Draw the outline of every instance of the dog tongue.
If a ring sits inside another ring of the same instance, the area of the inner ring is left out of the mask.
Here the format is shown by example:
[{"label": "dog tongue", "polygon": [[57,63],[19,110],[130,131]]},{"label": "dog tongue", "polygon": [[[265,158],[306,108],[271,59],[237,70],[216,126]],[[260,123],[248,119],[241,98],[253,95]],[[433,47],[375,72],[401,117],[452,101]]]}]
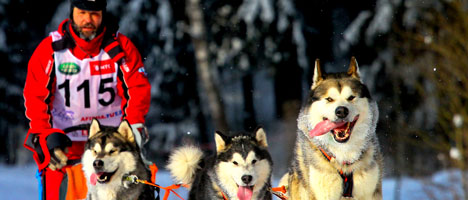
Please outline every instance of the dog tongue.
[{"label": "dog tongue", "polygon": [[316,125],[313,130],[312,129],[309,133],[310,137],[313,137],[323,135],[327,133],[331,130],[344,125],[347,122],[340,122],[336,123],[332,122],[329,120],[324,120]]},{"label": "dog tongue", "polygon": [[251,187],[243,186],[239,186],[237,196],[239,199],[240,200],[251,200],[251,199],[253,192]]},{"label": "dog tongue", "polygon": [[91,174],[90,181],[90,182],[92,185],[96,185],[97,179],[97,177],[101,176],[101,175],[105,173],[102,172],[97,174],[95,173]]},{"label": "dog tongue", "polygon": [[96,185],[97,180],[97,176],[94,172],[92,175],[91,173],[90,182],[92,185]]}]

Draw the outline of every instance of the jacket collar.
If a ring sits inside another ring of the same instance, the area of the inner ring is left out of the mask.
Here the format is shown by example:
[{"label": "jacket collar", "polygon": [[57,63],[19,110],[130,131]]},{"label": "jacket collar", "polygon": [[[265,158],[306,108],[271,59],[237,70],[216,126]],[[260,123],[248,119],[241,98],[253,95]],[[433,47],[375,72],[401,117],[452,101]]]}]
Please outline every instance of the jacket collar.
[{"label": "jacket collar", "polygon": [[64,49],[70,49],[73,53],[73,54],[79,58],[94,56],[99,54],[107,28],[104,26],[102,30],[93,40],[89,41],[82,39],[76,34],[72,27],[72,21],[69,19],[65,19],[59,26],[58,31],[61,36],[62,34],[62,40],[56,41],[52,44],[54,51],[58,51]]},{"label": "jacket collar", "polygon": [[71,24],[71,20],[65,19],[59,26],[58,31],[61,36],[62,34],[62,39],[53,42],[52,47],[54,51],[60,51],[65,49],[69,49],[73,54],[75,56],[80,59],[83,59],[87,57],[92,57],[98,55],[102,49],[109,54],[112,59],[116,62],[120,62],[124,55],[122,48],[121,48],[117,39],[119,34],[117,33],[118,27],[116,20],[112,20],[112,18],[107,17],[106,24],[101,33],[97,37],[90,41],[86,41],[80,38],[73,30]]},{"label": "jacket collar", "polygon": [[77,45],[79,49],[77,53],[81,50],[84,51],[83,53],[89,54],[94,56],[95,55],[99,54],[102,41],[103,41],[103,37],[106,30],[105,26],[102,31],[93,39],[89,41],[87,41],[79,37],[75,32],[72,27],[72,22],[70,19],[65,27],[68,31],[76,46]]}]

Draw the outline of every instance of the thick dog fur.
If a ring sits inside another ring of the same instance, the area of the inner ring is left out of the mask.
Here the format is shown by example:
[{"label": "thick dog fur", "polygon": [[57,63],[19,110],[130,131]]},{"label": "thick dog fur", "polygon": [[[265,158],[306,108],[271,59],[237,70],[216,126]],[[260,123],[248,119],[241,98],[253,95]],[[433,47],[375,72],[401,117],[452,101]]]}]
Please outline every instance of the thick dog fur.
[{"label": "thick dog fur", "polygon": [[82,158],[83,170],[87,179],[88,195],[88,199],[95,200],[117,200],[126,199],[130,200],[139,199],[154,199],[154,190],[149,186],[141,184],[134,184],[124,180],[124,176],[129,175],[136,175],[139,179],[146,180],[150,180],[150,173],[145,166],[140,155],[140,151],[135,141],[133,133],[129,123],[125,120],[120,124],[118,128],[101,126],[98,121],[94,118],[90,128],[88,140],[85,147],[85,151]]},{"label": "thick dog fur", "polygon": [[176,182],[190,185],[189,199],[194,200],[223,200],[223,193],[227,199],[234,200],[239,200],[238,193],[242,188],[250,188],[253,186],[251,199],[271,200],[271,194],[269,190],[272,167],[272,160],[267,150],[267,142],[266,135],[263,129],[259,128],[253,133],[238,133],[232,136],[228,136],[220,132],[215,132],[216,151],[216,155],[204,156],[201,150],[196,147],[190,146],[186,146],[176,149],[174,153],[170,155],[169,161],[167,168]]},{"label": "thick dog fur", "polygon": [[[378,118],[378,111],[377,104],[371,99],[368,89],[361,81],[358,67],[354,56],[347,73],[339,73],[327,74],[322,71],[318,60],[316,61],[313,82],[308,100],[301,110],[298,120],[298,128],[293,160],[288,173],[280,180],[280,185],[287,185],[289,199],[294,200],[298,199],[307,200],[315,199],[320,200],[331,200],[344,199],[344,179],[340,174],[340,170],[346,175],[352,174],[351,178],[353,182],[352,197],[356,199],[382,199],[382,156],[375,131]],[[322,135],[316,136],[310,132],[316,125],[325,120],[342,120],[348,124],[348,131],[350,122],[355,122],[354,126],[350,130],[350,134],[344,142],[339,140],[332,130]],[[339,118],[338,107],[347,109],[346,118]],[[330,156],[330,160],[326,159],[326,155]],[[321,152],[320,147],[325,152]]]}]

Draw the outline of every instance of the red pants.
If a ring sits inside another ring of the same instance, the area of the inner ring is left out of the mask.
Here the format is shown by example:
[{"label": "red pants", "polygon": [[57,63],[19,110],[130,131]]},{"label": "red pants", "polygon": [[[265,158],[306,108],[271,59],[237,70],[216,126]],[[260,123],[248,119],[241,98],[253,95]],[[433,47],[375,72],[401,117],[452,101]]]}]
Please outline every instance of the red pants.
[{"label": "red pants", "polygon": [[45,198],[47,200],[55,200],[64,199],[58,197],[62,196],[66,196],[66,190],[64,191],[65,190],[60,191],[60,187],[62,184],[63,177],[66,173],[65,168],[67,168],[70,166],[66,166],[66,167],[59,170],[54,171],[47,168],[44,170],[42,178],[43,178],[43,186]]}]

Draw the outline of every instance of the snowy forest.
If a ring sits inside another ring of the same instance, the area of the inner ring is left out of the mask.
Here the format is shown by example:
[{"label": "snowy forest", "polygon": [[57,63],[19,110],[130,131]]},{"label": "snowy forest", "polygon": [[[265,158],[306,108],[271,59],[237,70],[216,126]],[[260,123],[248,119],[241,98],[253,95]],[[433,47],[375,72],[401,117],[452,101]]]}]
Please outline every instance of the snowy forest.
[{"label": "snowy forest", "polygon": [[[182,144],[193,143],[201,146],[207,151],[213,150],[213,131],[252,131],[259,125],[263,126],[268,136],[269,149],[273,156],[275,176],[285,173],[291,156],[296,134],[298,113],[307,96],[312,81],[314,61],[319,58],[326,72],[342,72],[347,70],[351,56],[356,56],[363,81],[368,87],[373,99],[378,102],[380,114],[377,132],[384,156],[384,177],[427,177],[440,170],[457,169],[463,173],[459,183],[463,189],[453,196],[467,196],[468,186],[468,1],[458,0],[365,0],[359,1],[293,0],[108,0],[107,12],[119,19],[119,31],[129,37],[141,52],[151,85],[151,107],[145,121],[151,138],[146,145],[148,158],[163,167],[171,149]],[[36,46],[70,14],[70,1],[0,0],[0,58],[3,64],[0,76],[0,150],[0,163],[7,165],[20,165],[33,162],[32,155],[22,145],[28,129],[28,120],[25,116],[23,92],[28,62]],[[428,182],[428,187],[451,189],[446,185]]]}]

